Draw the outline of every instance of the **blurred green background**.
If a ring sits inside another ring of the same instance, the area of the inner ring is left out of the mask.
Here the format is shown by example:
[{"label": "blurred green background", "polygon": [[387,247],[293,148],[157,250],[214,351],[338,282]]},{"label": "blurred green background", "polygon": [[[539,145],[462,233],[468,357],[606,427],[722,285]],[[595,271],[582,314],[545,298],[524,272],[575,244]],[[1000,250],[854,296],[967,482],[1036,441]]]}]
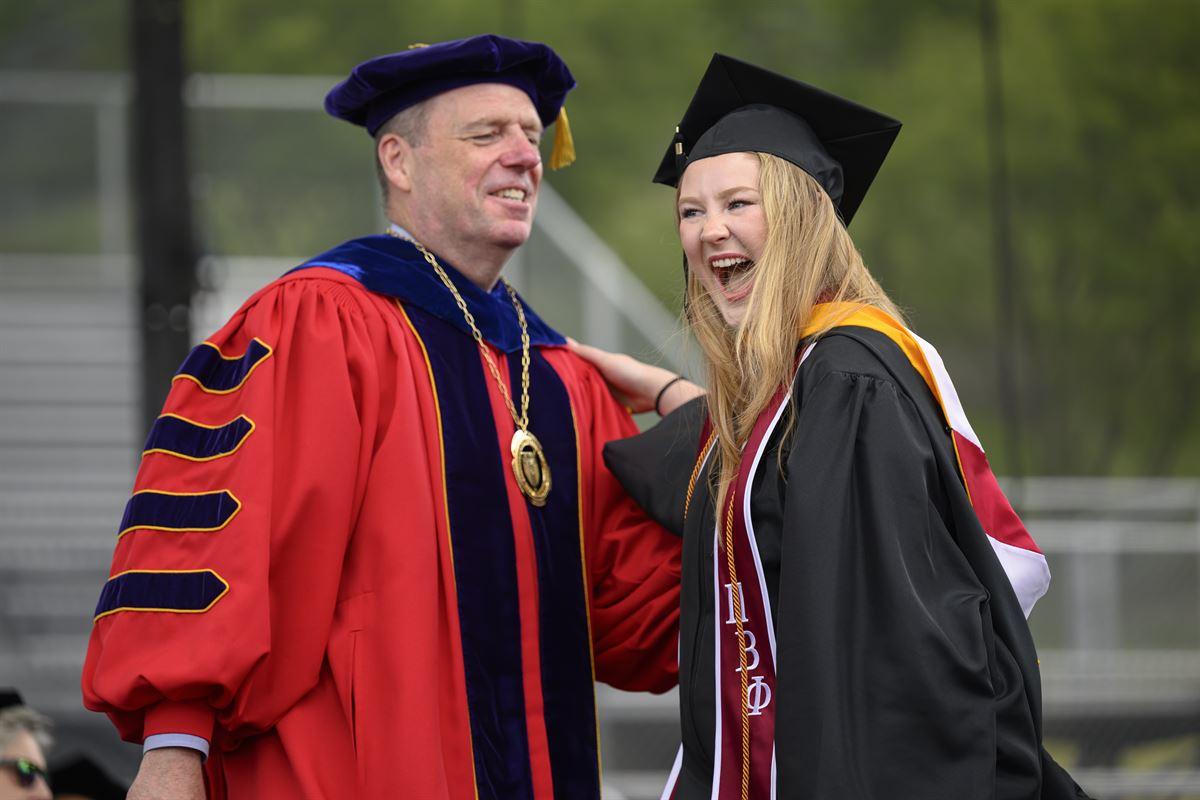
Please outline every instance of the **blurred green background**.
[{"label": "blurred green background", "polygon": [[[899,117],[906,125],[851,231],[869,264],[924,336],[940,346],[999,473],[1096,475],[1200,475],[1200,321],[1196,308],[1200,285],[1200,4],[1193,0],[1010,0],[997,4],[1009,171],[1018,333],[999,329],[996,306],[979,3],[956,0],[792,0],[788,2],[624,1],[443,0],[437,3],[207,0],[186,5],[187,61],[193,72],[339,75],[360,60],[408,45],[490,31],[549,42],[568,60],[580,85],[568,100],[580,161],[548,179],[666,304],[677,309],[680,286],[669,190],[648,181],[711,54],[717,49],[817,84]],[[275,113],[267,130],[253,112],[193,113],[192,146],[198,227],[205,252],[304,256],[375,225],[370,146],[361,131],[322,117]],[[70,110],[26,119],[15,113],[0,123],[6,145],[1,156],[0,251],[89,251],[95,248],[94,202],[75,183],[95,170]],[[115,0],[10,0],[0,7],[0,68],[123,70],[127,63],[127,4]],[[1004,432],[995,348],[1015,345],[1019,462]],[[361,193],[344,192],[346,173],[361,173]]]},{"label": "blurred green background", "polygon": [[[437,3],[207,0],[186,5],[187,61],[194,72],[338,75],[360,60],[407,45],[490,31],[549,42],[568,60],[580,84],[568,101],[580,159],[548,179],[665,303],[677,309],[680,284],[669,191],[648,181],[713,50],[729,53],[817,84],[899,117],[906,125],[852,231],[869,264],[923,335],[941,348],[998,471],[1076,475],[1200,474],[1200,326],[1196,300],[1200,292],[1200,6],[1195,0],[1010,0],[998,6],[1019,336],[999,329],[997,321],[979,5],[958,0],[792,0],[788,2],[624,1],[443,0]],[[371,148],[361,131],[311,114],[276,114],[265,131],[252,112],[209,115],[194,111],[192,148],[200,239],[206,252],[299,255],[317,252],[372,225]],[[69,112],[61,110],[52,125],[4,119],[0,251],[88,251],[95,248],[92,200],[74,191],[72,178],[93,170]],[[127,66],[127,6],[114,0],[9,0],[0,10],[0,68],[120,70]],[[1003,435],[995,347],[1016,343],[1020,461]],[[349,172],[361,173],[362,193],[333,189]]]}]

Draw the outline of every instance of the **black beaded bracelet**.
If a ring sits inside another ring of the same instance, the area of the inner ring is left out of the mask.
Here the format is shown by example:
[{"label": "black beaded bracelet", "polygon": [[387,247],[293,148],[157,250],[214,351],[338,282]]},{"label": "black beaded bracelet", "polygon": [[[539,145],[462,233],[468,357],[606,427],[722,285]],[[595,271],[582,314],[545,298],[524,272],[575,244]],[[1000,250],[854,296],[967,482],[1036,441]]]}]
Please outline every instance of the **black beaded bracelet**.
[{"label": "black beaded bracelet", "polygon": [[659,407],[661,400],[668,389],[676,383],[687,379],[682,375],[677,375],[665,384],[659,391],[656,397],[654,405],[654,409],[661,418],[663,415]]}]

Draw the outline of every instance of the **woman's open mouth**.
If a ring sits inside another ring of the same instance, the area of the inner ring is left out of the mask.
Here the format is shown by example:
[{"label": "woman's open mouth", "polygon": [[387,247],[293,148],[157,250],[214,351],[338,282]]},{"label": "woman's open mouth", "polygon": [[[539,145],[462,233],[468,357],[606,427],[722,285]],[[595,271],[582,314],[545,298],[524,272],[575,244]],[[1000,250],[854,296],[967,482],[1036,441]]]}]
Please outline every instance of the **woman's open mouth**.
[{"label": "woman's open mouth", "polygon": [[747,257],[738,255],[730,255],[710,259],[710,267],[717,279],[727,300],[731,302],[736,302],[745,298],[753,287],[753,269],[756,263]]}]

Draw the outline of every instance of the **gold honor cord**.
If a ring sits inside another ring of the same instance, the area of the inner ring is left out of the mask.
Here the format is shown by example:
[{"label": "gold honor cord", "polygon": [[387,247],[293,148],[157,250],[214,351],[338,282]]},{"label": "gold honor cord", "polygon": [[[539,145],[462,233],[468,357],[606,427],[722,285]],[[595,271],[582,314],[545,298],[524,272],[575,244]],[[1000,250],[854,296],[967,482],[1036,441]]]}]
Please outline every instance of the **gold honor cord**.
[{"label": "gold honor cord", "polygon": [[[740,706],[741,726],[741,753],[740,794],[741,800],[749,800],[750,742],[748,698],[748,666],[742,606],[733,547],[733,527],[736,492],[736,482],[727,489],[729,502],[724,528],[724,548],[726,552],[726,563],[733,589],[731,596],[738,644],[741,688]],[[686,519],[696,482],[706,458],[718,435],[714,428],[701,450],[689,481],[685,502],[684,517]]]},{"label": "gold honor cord", "polygon": [[496,383],[516,428],[510,444],[511,465],[518,487],[534,506],[543,507],[546,503],[551,486],[551,475],[541,442],[528,430],[530,346],[527,321],[515,291],[507,281],[501,278],[518,317],[522,341],[521,409],[518,413],[491,353],[464,299],[433,254],[417,241],[399,233],[393,228],[389,228],[387,234],[409,242],[417,248],[453,296]]},{"label": "gold honor cord", "polygon": [[685,522],[689,510],[697,479],[701,471],[707,455],[716,437],[716,430],[714,429],[701,449],[689,480],[685,501],[684,516]]},{"label": "gold honor cord", "polygon": [[730,500],[725,522],[724,543],[726,552],[727,570],[729,572],[733,590],[731,594],[738,644],[739,666],[741,691],[740,696],[741,738],[741,800],[748,800],[749,791],[750,741],[748,702],[748,668],[740,586],[738,580],[733,547],[733,525],[736,496],[736,487],[732,485],[728,489]]}]

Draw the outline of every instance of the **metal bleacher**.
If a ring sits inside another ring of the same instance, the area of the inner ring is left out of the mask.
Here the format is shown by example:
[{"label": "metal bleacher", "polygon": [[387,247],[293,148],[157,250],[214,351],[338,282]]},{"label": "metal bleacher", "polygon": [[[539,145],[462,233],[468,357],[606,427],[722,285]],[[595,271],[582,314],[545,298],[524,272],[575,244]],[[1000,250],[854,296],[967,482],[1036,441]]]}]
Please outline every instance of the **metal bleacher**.
[{"label": "metal bleacher", "polygon": [[127,257],[2,255],[0,259],[0,493],[0,684],[19,686],[32,703],[58,720],[58,738],[63,747],[85,746],[110,763],[130,760],[101,720],[81,712],[78,685],[90,614],[107,573],[114,540],[114,525],[128,493],[137,456],[137,368],[130,286],[130,261]]}]

